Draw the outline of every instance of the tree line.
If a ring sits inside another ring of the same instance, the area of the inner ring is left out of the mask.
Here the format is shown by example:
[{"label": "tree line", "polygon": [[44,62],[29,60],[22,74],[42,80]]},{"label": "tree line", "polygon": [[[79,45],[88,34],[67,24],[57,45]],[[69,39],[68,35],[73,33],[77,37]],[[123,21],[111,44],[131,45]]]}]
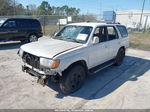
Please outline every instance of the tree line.
[{"label": "tree line", "polygon": [[79,15],[80,11],[80,9],[67,6],[68,5],[61,6],[63,7],[59,7],[51,6],[47,1],[43,1],[40,6],[37,7],[36,5],[32,4],[30,4],[25,7],[20,3],[16,3],[15,0],[0,0],[0,16],[5,16],[20,15],[55,15],[70,16],[75,16]]}]

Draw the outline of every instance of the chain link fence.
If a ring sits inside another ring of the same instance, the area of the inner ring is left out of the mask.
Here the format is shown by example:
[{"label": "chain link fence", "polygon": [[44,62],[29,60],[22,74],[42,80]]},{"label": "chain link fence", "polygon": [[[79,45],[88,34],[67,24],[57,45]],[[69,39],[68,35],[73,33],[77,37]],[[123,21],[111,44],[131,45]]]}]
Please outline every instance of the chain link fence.
[{"label": "chain link fence", "polygon": [[63,16],[34,16],[36,17],[32,17],[38,19],[43,27],[43,33],[46,35],[52,35],[56,32],[61,29],[67,24],[71,23],[84,22],[90,21],[93,22],[97,22],[99,21],[93,18],[95,17],[76,16],[69,16],[71,17]]},{"label": "chain link fence", "polygon": [[[43,31],[45,35],[51,35],[55,32],[56,32],[62,28],[63,28],[64,25],[69,23],[84,22],[88,22],[86,21],[93,22],[114,22],[122,24],[126,26],[129,32],[150,32],[150,12],[144,12],[142,16],[142,20],[140,25],[141,12],[140,11],[136,12],[137,11],[125,12],[127,11],[119,12],[120,11],[116,12],[115,20],[111,21],[105,21],[102,14],[98,15],[89,14],[87,15],[71,16],[70,20],[69,21],[69,17],[65,16],[32,16],[40,21],[43,27]],[[111,16],[113,15],[109,15],[107,16]]]}]

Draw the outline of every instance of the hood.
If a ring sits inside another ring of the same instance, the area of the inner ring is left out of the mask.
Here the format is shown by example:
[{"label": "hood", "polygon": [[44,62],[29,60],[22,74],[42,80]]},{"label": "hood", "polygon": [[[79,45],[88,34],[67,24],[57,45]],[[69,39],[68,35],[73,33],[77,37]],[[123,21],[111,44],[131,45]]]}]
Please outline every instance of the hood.
[{"label": "hood", "polygon": [[34,42],[27,44],[21,46],[21,49],[26,52],[40,57],[52,58],[59,54],[72,49],[78,47],[82,45],[81,43],[77,43],[64,41],[60,40],[52,39],[47,39],[49,40],[44,40],[36,42]]}]

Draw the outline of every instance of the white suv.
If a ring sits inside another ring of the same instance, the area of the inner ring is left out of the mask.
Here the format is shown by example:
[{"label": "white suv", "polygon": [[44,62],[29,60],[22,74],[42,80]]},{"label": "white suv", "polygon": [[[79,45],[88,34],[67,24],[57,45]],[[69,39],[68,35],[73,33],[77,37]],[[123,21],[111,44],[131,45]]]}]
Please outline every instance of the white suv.
[{"label": "white suv", "polygon": [[85,79],[88,74],[92,74],[98,72],[103,69],[111,65],[121,65],[125,56],[125,52],[129,45],[129,40],[127,31],[125,26],[119,24],[89,23],[73,23],[75,24],[70,24],[66,26],[52,38],[47,40],[44,40],[23,45],[20,49],[18,53],[22,58],[24,63],[22,67],[23,71],[38,77],[38,82],[44,85],[48,82],[48,79],[53,79],[53,81],[58,81],[60,85],[61,91],[66,94],[74,92],[80,88],[83,84]]}]

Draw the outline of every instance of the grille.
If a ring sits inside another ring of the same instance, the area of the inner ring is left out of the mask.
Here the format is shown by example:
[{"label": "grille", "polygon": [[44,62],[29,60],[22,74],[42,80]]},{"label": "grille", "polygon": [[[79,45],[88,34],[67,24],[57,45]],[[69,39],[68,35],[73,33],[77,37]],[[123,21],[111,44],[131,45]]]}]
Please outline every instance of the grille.
[{"label": "grille", "polygon": [[24,62],[35,68],[39,69],[40,67],[40,58],[34,55],[24,52],[23,54],[23,58]]}]

